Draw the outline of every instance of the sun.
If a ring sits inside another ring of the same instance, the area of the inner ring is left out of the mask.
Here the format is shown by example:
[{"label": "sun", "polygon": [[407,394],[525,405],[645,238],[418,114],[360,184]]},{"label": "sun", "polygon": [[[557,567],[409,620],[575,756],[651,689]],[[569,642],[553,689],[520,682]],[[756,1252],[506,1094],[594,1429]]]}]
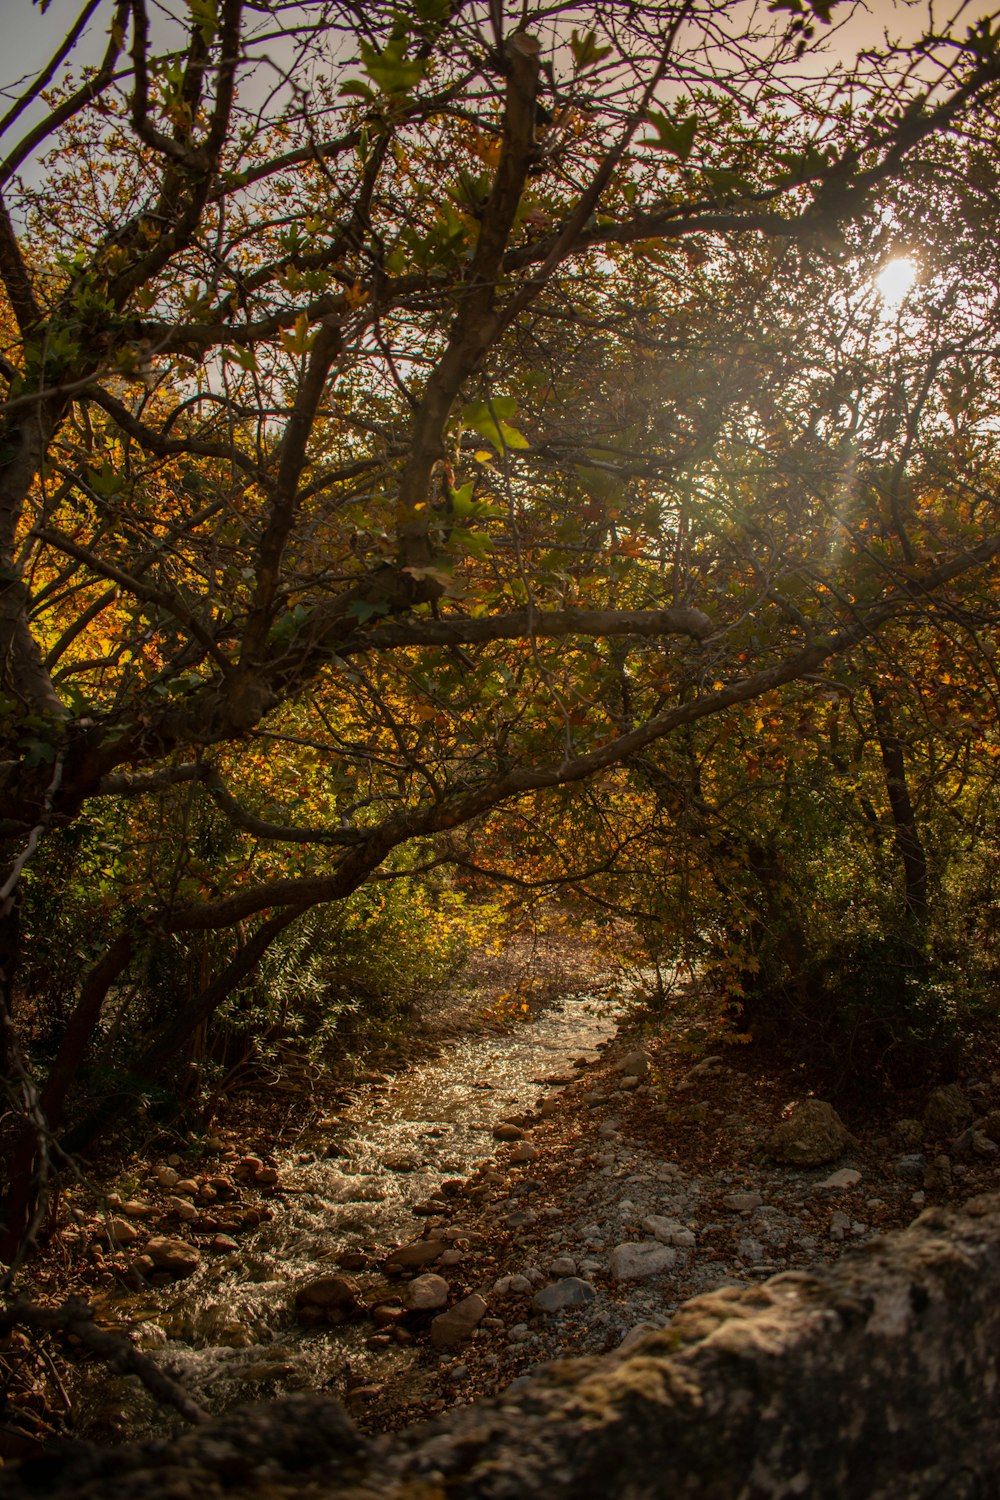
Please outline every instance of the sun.
[{"label": "sun", "polygon": [[905,299],[917,279],[919,268],[915,260],[909,257],[899,257],[888,261],[874,279],[874,284],[886,306],[892,308],[898,307]]}]

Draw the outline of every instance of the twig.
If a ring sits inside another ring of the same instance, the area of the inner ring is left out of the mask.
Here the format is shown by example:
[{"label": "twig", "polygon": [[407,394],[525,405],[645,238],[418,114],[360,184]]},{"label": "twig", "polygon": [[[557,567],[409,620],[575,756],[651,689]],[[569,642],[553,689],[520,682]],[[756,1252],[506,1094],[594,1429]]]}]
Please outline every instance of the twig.
[{"label": "twig", "polygon": [[95,1326],[93,1307],[82,1298],[74,1297],[58,1307],[50,1308],[19,1300],[0,1312],[0,1337],[17,1325],[42,1333],[60,1332],[74,1337],[87,1349],[119,1373],[136,1375],[156,1400],[175,1409],[190,1423],[199,1424],[207,1420],[207,1413],[191,1399],[184,1388],[123,1336]]}]

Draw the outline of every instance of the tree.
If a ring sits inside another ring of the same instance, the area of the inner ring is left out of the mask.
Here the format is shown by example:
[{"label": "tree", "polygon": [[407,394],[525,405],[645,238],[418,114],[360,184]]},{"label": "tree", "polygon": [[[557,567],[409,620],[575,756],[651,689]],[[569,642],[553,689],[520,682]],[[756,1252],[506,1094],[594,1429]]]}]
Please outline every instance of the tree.
[{"label": "tree", "polygon": [[[24,1235],[47,1132],[63,1126],[68,1095],[111,990],[141,947],[170,935],[233,932],[225,956],[136,1061],[140,1072],[168,1058],[298,917],[375,879],[455,857],[454,829],[537,792],[585,783],[699,723],[815,676],[897,620],[980,584],[1000,548],[989,493],[979,496],[972,525],[942,523],[924,535],[889,518],[882,553],[867,545],[864,491],[838,558],[815,562],[844,457],[837,370],[815,370],[792,344],[804,328],[779,301],[812,302],[814,332],[846,283],[871,277],[893,227],[858,215],[979,132],[960,179],[978,203],[974,161],[995,172],[987,128],[1000,68],[990,22],[824,74],[804,64],[828,9],[793,1],[767,26],[713,0],[669,0],[639,9],[608,0],[507,17],[501,7],[420,0],[412,11],[309,0],[298,8],[198,0],[152,15],[144,0],[89,1],[46,69],[24,86],[5,115],[0,254],[8,327],[0,469],[3,910],[6,1067],[32,1122],[18,1137],[7,1247]],[[194,885],[173,878],[108,921],[39,1092],[17,1031],[18,891],[33,858],[111,798],[124,806],[180,790],[268,848],[309,852],[300,863],[256,852]],[[290,800],[263,748],[297,744],[305,792]],[[70,73],[75,47],[99,25],[108,33],[101,63]],[[867,417],[846,433],[870,469],[881,438]],[[826,414],[789,438],[788,394]],[[853,330],[837,356],[864,384],[866,355]],[[913,465],[903,456],[884,500],[894,518]],[[791,547],[801,598],[775,587]],[[964,475],[979,459],[951,453]]]}]

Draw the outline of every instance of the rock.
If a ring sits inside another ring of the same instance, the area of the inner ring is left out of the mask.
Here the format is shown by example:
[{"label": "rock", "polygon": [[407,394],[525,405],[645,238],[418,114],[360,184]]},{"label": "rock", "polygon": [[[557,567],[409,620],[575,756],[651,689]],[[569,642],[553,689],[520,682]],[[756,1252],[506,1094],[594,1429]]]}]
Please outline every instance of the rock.
[{"label": "rock", "polygon": [[584,1306],[596,1298],[595,1288],[588,1282],[571,1274],[539,1290],[532,1298],[532,1306],[541,1312],[552,1313],[568,1308]]},{"label": "rock", "polygon": [[924,1127],[920,1120],[912,1118],[902,1118],[894,1123],[891,1132],[892,1140],[897,1149],[904,1152],[918,1150],[923,1143],[924,1133]]},{"label": "rock", "polygon": [[951,1084],[934,1088],[929,1095],[923,1116],[924,1125],[928,1133],[935,1137],[948,1138],[956,1136],[971,1123],[974,1117],[974,1111],[971,1101],[959,1085]]},{"label": "rock", "polygon": [[995,1142],[1000,1143],[1000,1110],[995,1109],[989,1111],[985,1117],[982,1127],[983,1131],[989,1138]]},{"label": "rock", "polygon": [[[13,1500],[121,1500],[134,1495],[205,1496],[242,1493],[321,1494],[328,1500],[364,1495],[516,1496],[518,1500],[644,1500],[747,1496],[762,1500],[807,1496],[812,1500],[970,1500],[995,1496],[1000,1424],[996,1395],[1000,1378],[1000,1196],[974,1198],[961,1213],[936,1209],[870,1254],[848,1256],[812,1276],[714,1292],[682,1305],[664,1333],[649,1332],[637,1353],[564,1363],[511,1383],[497,1399],[452,1410],[431,1425],[372,1439],[353,1430],[337,1401],[310,1392],[216,1417],[164,1439],[111,1448],[79,1442],[51,1446],[40,1465],[4,1467],[3,1494]],[[531,1330],[522,1324],[507,1333],[514,1351],[530,1346]]]},{"label": "rock", "polygon": [[198,1218],[198,1210],[194,1204],[185,1198],[171,1196],[166,1201],[165,1208],[167,1212],[186,1221],[192,1221]]},{"label": "rock", "polygon": [[156,1173],[156,1180],[158,1185],[166,1189],[171,1189],[181,1180],[180,1175],[176,1170],[168,1166],[159,1169]]},{"label": "rock", "polygon": [[146,1218],[155,1214],[156,1210],[153,1204],[144,1200],[126,1200],[121,1207],[122,1213],[130,1217]]},{"label": "rock", "polygon": [[152,1262],[154,1269],[165,1271],[178,1278],[188,1277],[198,1268],[201,1258],[199,1250],[178,1237],[168,1236],[155,1236],[146,1243],[142,1254]]},{"label": "rock", "polygon": [[616,1349],[616,1353],[620,1355],[632,1352],[648,1335],[661,1332],[663,1324],[659,1322],[643,1321],[634,1325],[628,1331]]},{"label": "rock", "polygon": [[[329,1322],[342,1322],[358,1315],[363,1310],[359,1287],[351,1278],[337,1275],[329,1275],[314,1279],[297,1287],[295,1294],[295,1305],[297,1310],[310,1314],[318,1312],[323,1313]],[[310,1315],[306,1321],[315,1321]]]},{"label": "rock", "polygon": [[924,1190],[930,1192],[947,1190],[951,1187],[953,1179],[951,1159],[945,1154],[939,1154],[928,1163],[923,1173],[922,1184]]},{"label": "rock", "polygon": [[510,1122],[501,1122],[492,1131],[493,1137],[500,1141],[518,1141],[524,1138],[525,1132],[522,1128]]},{"label": "rock", "polygon": [[830,1238],[836,1241],[842,1241],[851,1227],[851,1220],[849,1216],[838,1211],[831,1215],[829,1226],[829,1232]]},{"label": "rock", "polygon": [[898,1178],[904,1181],[922,1181],[926,1164],[926,1157],[921,1153],[909,1153],[899,1157],[893,1162],[892,1167],[893,1174]]},{"label": "rock", "polygon": [[695,1078],[717,1073],[725,1070],[725,1064],[723,1058],[717,1055],[709,1055],[688,1070],[688,1077]]},{"label": "rock", "polygon": [[618,1245],[610,1252],[609,1265],[614,1281],[621,1281],[641,1279],[661,1273],[672,1268],[678,1259],[676,1249],[661,1244],[656,1241],[629,1242]]},{"label": "rock", "polygon": [[107,1232],[112,1244],[126,1247],[138,1241],[141,1237],[141,1233],[124,1218],[114,1217],[109,1220]]},{"label": "rock", "polygon": [[238,1248],[237,1241],[229,1235],[221,1233],[217,1233],[213,1237],[210,1243],[210,1249],[217,1252],[224,1252],[234,1250]]},{"label": "rock", "polygon": [[199,1184],[194,1179],[180,1178],[173,1185],[174,1193],[181,1196],[194,1198],[199,1190]]},{"label": "rock", "polygon": [[549,1268],[550,1273],[558,1277],[573,1276],[577,1275],[577,1266],[575,1260],[570,1255],[560,1255],[551,1262]]},{"label": "rock", "polygon": [[503,1276],[494,1283],[493,1291],[498,1297],[523,1296],[531,1292],[533,1283],[525,1276],[516,1274]]},{"label": "rock", "polygon": [[972,1147],[974,1154],[984,1157],[992,1157],[1000,1151],[1000,1147],[984,1131],[974,1130],[972,1134]]},{"label": "rock", "polygon": [[796,1105],[791,1115],[777,1124],[766,1141],[766,1150],[771,1157],[783,1164],[803,1166],[816,1166],[831,1162],[845,1150],[852,1138],[839,1116],[829,1103],[816,1099],[807,1099]]},{"label": "rock", "polygon": [[254,1175],[254,1180],[255,1184],[261,1187],[276,1187],[279,1183],[279,1174],[276,1168],[269,1166],[262,1166]]},{"label": "rock", "polygon": [[627,1053],[614,1064],[613,1072],[629,1076],[644,1077],[650,1072],[651,1066],[650,1058],[646,1052],[640,1049],[635,1049]]},{"label": "rock", "polygon": [[759,1192],[753,1191],[738,1191],[724,1195],[722,1202],[723,1206],[733,1212],[745,1213],[762,1206],[764,1200]]},{"label": "rock", "polygon": [[441,1277],[433,1273],[425,1273],[414,1278],[406,1286],[403,1293],[404,1306],[411,1311],[425,1311],[446,1307],[450,1291],[449,1284]]},{"label": "rock", "polygon": [[862,1173],[856,1169],[844,1168],[833,1173],[822,1182],[817,1185],[820,1190],[843,1191],[857,1186],[862,1181]]},{"label": "rock", "polygon": [[391,1252],[382,1264],[387,1271],[395,1271],[423,1266],[436,1261],[448,1248],[447,1242],[441,1239],[431,1238],[413,1241]]},{"label": "rock", "polygon": [[457,1248],[450,1248],[442,1253],[436,1262],[440,1266],[451,1266],[459,1264],[465,1259],[465,1255],[463,1251]]},{"label": "rock", "polygon": [[444,1348],[469,1340],[488,1308],[481,1296],[473,1293],[433,1319],[430,1329],[431,1342],[435,1347]]}]

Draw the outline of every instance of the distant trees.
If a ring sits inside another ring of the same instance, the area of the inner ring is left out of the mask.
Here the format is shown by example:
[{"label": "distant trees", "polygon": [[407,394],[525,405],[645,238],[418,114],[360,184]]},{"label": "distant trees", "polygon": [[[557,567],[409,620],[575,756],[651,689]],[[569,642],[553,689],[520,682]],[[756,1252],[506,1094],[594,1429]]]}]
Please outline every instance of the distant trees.
[{"label": "distant trees", "polygon": [[[366,885],[468,858],[457,832],[496,810],[636,766],[680,827],[712,790],[676,780],[703,734],[741,734],[802,683],[822,719],[841,678],[916,634],[929,661],[939,640],[992,627],[996,530],[992,408],[996,151],[992,128],[1000,55],[989,21],[822,74],[810,51],[827,15],[795,1],[767,21],[709,0],[630,7],[612,0],[507,15],[499,5],[263,4],[92,0],[47,67],[13,99],[2,125],[0,268],[6,298],[0,457],[0,812],[5,1070],[25,1123],[8,1133],[8,1253],[25,1235],[53,1136],[74,1121],[72,1091],[115,992],[162,948],[205,941],[199,983],[133,1052],[135,1078],[163,1066],[304,914]],[[81,978],[40,1072],[27,1059],[33,999],[18,982],[22,891],[31,942],[45,942],[31,880],[50,902],[81,902]],[[871,278],[902,247],[920,261],[921,282],[897,318],[886,317]],[[906,754],[890,687],[867,692],[886,770]],[[916,822],[890,797],[909,905],[921,902]],[[103,61],[81,68],[74,49],[104,27]]]}]

